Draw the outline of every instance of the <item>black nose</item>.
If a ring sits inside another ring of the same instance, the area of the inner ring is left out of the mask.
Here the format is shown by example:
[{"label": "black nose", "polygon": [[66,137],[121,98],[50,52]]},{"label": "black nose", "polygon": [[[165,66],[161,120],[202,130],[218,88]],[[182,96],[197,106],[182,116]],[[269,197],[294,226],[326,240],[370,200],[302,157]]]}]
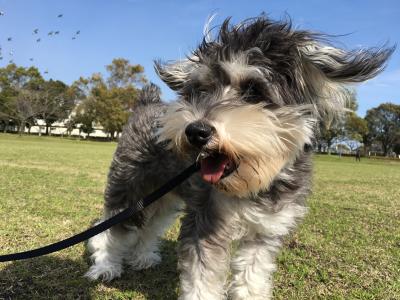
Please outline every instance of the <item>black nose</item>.
[{"label": "black nose", "polygon": [[189,142],[194,146],[200,147],[205,145],[210,139],[212,136],[214,132],[214,128],[206,123],[199,121],[191,123],[185,128],[185,133],[187,137]]}]

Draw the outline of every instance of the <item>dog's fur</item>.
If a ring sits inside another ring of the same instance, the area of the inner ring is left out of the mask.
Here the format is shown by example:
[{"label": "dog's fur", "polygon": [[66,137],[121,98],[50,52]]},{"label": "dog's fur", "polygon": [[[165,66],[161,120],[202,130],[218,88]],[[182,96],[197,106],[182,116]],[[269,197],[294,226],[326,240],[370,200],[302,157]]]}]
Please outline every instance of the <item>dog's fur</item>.
[{"label": "dog's fur", "polygon": [[[305,199],[310,192],[312,165],[311,143],[319,120],[330,120],[343,110],[346,96],[345,84],[364,81],[377,75],[383,68],[394,48],[361,49],[347,52],[328,43],[323,35],[292,29],[290,22],[282,21],[276,22],[262,16],[231,26],[228,18],[222,25],[215,39],[207,36],[199,47],[185,60],[164,64],[157,62],[156,69],[162,80],[178,93],[180,99],[173,103],[161,103],[158,88],[153,85],[144,88],[137,105],[121,137],[110,169],[105,196],[105,219],[111,217],[161,185],[197,159],[202,166],[201,171],[183,184],[131,220],[91,239],[89,245],[94,263],[86,275],[92,279],[110,280],[121,275],[123,262],[138,270],[159,264],[161,260],[158,250],[158,239],[175,218],[181,207],[185,207],[179,242],[180,299],[221,299],[228,295],[232,299],[268,299],[272,294],[272,276],[275,269],[275,259],[284,237],[306,213]],[[190,142],[188,130],[190,124],[199,124],[212,130],[212,134],[203,145]],[[221,177],[216,170],[223,167],[230,169],[226,177]],[[238,247],[231,258],[231,242],[238,239]],[[232,274],[231,283],[226,283],[229,266]]]}]

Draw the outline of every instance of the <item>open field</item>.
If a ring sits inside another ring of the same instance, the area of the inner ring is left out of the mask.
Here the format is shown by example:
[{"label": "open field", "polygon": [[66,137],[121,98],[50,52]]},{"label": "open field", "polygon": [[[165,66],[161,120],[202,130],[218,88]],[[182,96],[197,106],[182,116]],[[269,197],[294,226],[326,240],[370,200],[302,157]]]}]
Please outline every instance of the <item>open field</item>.
[{"label": "open field", "polygon": [[[279,257],[279,267],[275,277],[275,299],[400,299],[400,162],[363,160],[357,164],[353,159],[324,156],[317,156],[315,160],[314,193],[310,200],[310,212],[302,225],[286,242],[286,247]],[[83,230],[101,215],[103,191],[108,168],[116,143],[107,143],[65,140],[56,138],[17,136],[0,134],[0,244],[0,254],[25,250],[53,242]],[[129,271],[120,279],[107,284],[86,281],[82,276],[88,268],[89,259],[82,244],[49,256],[21,262],[0,264],[0,299],[175,299],[177,292],[177,280],[175,247],[179,221],[169,230],[162,243],[163,263],[155,269],[137,272]]]}]

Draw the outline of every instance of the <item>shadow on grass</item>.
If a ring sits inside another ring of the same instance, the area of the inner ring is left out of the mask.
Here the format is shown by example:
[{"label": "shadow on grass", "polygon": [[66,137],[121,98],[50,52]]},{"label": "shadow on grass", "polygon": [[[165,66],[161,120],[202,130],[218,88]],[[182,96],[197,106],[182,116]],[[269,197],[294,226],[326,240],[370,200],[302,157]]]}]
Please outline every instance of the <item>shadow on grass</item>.
[{"label": "shadow on grass", "polygon": [[109,283],[92,282],[82,276],[89,268],[89,258],[87,254],[74,260],[51,256],[42,257],[29,260],[13,262],[5,266],[0,272],[0,299],[82,299],[103,298],[112,299],[116,298],[123,299],[133,299],[134,295],[142,294],[147,299],[176,299],[178,276],[176,269],[176,242],[163,240],[161,244],[162,264],[152,269],[140,271],[132,271],[127,268],[121,277]]}]

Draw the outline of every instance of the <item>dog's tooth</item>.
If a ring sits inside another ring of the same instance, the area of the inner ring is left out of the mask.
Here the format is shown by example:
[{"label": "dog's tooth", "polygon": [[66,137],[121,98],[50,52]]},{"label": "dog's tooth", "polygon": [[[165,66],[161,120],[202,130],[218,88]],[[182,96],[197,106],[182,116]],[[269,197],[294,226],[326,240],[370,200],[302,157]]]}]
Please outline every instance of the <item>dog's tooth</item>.
[{"label": "dog's tooth", "polygon": [[207,156],[208,155],[204,152],[202,152],[199,154],[199,158],[202,159],[206,158]]}]

